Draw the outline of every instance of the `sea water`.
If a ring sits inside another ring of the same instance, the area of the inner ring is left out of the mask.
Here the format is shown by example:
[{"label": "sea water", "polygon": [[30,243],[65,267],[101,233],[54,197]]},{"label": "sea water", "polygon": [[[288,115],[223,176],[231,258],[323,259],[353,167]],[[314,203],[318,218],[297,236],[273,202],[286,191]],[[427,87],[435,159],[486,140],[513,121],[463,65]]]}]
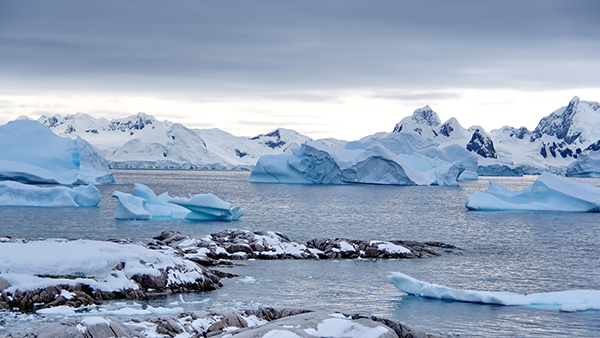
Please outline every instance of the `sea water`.
[{"label": "sea water", "polygon": [[[363,185],[329,186],[248,184],[249,172],[158,170],[113,170],[119,184],[99,187],[103,199],[97,208],[0,208],[0,235],[19,235],[31,238],[72,238],[103,239],[128,237],[150,238],[165,230],[175,230],[194,236],[231,228],[280,231],[298,242],[319,237],[360,239],[440,241],[462,248],[434,258],[407,260],[321,260],[237,261],[235,267],[225,269],[241,277],[223,280],[223,289],[204,293],[190,293],[135,302],[106,302],[102,309],[146,306],[190,310],[206,308],[243,308],[261,306],[288,306],[374,315],[401,321],[417,326],[429,333],[466,337],[600,337],[600,310],[569,313],[543,308],[462,303],[406,296],[386,280],[390,272],[399,271],[421,280],[461,289],[514,292],[523,294],[580,289],[600,289],[600,213],[522,212],[476,212],[467,210],[463,204],[470,193],[487,189],[488,178],[462,182],[456,187],[412,187]],[[113,219],[117,203],[110,195],[115,190],[131,193],[133,183],[145,183],[158,194],[166,192],[176,196],[211,192],[222,199],[243,208],[246,214],[237,222],[196,222],[177,220],[126,221]],[[0,333],[59,319],[53,316],[19,315],[2,311],[0,319]],[[528,176],[516,178],[494,178],[508,188],[517,191],[530,185],[536,177]],[[599,186],[600,179],[578,179]]]}]

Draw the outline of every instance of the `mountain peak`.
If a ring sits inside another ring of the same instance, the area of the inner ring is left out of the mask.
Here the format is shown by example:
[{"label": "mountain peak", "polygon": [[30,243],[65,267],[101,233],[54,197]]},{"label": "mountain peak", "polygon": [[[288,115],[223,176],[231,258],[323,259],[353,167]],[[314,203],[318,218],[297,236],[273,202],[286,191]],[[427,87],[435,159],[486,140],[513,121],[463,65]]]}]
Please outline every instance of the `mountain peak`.
[{"label": "mountain peak", "polygon": [[441,122],[437,114],[427,105],[423,107],[415,110],[412,116],[413,121],[419,124],[425,124],[429,126],[437,126],[441,124]]}]

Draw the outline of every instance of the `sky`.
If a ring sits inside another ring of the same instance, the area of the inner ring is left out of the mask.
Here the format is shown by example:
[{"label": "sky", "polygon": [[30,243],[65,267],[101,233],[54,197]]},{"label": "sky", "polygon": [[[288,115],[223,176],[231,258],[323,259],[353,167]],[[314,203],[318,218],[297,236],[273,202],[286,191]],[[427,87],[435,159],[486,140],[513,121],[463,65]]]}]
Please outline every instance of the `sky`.
[{"label": "sky", "polygon": [[0,124],[24,115],[34,118],[45,115],[85,113],[95,117],[120,118],[141,112],[194,128],[219,128],[239,136],[253,136],[280,127],[294,129],[313,138],[357,139],[376,132],[391,131],[395,124],[421,106],[429,105],[444,121],[455,116],[464,127],[479,125],[489,131],[507,125],[533,129],[542,117],[567,104],[575,96],[587,101],[600,101],[600,2],[595,0],[405,1],[308,0],[304,1],[205,1],[107,0],[103,1],[43,0],[20,1],[0,0]]}]

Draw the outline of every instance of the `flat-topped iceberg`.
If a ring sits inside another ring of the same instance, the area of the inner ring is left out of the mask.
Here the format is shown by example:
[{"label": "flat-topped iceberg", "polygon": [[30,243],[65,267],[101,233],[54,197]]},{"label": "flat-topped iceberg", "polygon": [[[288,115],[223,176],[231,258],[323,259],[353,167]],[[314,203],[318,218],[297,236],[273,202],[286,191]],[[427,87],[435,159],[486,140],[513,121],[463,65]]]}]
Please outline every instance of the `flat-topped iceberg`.
[{"label": "flat-topped iceberg", "polygon": [[25,183],[44,183],[68,185],[73,184],[106,184],[115,183],[114,177],[110,172],[106,161],[100,151],[81,138],[73,139],[60,137],[55,134],[47,127],[38,122],[29,120],[16,120],[0,126],[0,142],[2,146],[0,150],[0,179],[18,181]]},{"label": "flat-topped iceberg", "polygon": [[526,295],[508,292],[496,292],[465,290],[457,289],[421,281],[399,272],[393,272],[389,275],[388,280],[397,287],[400,291],[411,295],[445,300],[476,303],[502,305],[539,306],[547,308],[553,308],[569,312],[591,310],[600,310],[600,290],[570,290],[557,292],[537,293]]},{"label": "flat-topped iceberg", "polygon": [[591,185],[574,181],[569,179],[545,172],[529,187],[517,192],[510,191],[494,180],[490,180],[490,185],[485,193],[475,192],[467,199],[465,205],[469,210],[486,211],[520,210],[527,211],[560,211],[583,212],[600,212],[600,189]]},{"label": "flat-topped iceberg", "polygon": [[353,183],[399,185],[456,185],[458,176],[464,169],[461,162],[448,162],[436,157],[428,157],[420,153],[396,153],[376,142],[364,142],[356,141],[331,147],[309,141],[296,148],[292,149],[292,154],[286,154],[261,157],[251,174],[249,181],[253,183],[285,183],[308,184],[344,184]]},{"label": "flat-topped iceberg", "polygon": [[244,212],[241,208],[224,201],[212,194],[201,194],[195,195],[189,198],[172,197],[166,192],[158,196],[148,187],[142,184],[135,183],[133,189],[133,193],[129,194],[118,191],[113,192],[112,196],[118,199],[118,204],[115,216],[116,219],[134,219],[143,220],[155,218],[181,218],[199,220],[216,220],[229,221],[236,220],[243,216]]},{"label": "flat-topped iceberg", "polygon": [[95,186],[80,186],[72,188],[61,186],[53,186],[41,187],[10,181],[0,181],[0,206],[22,206],[45,207],[92,207],[97,206],[101,199],[99,191]]}]

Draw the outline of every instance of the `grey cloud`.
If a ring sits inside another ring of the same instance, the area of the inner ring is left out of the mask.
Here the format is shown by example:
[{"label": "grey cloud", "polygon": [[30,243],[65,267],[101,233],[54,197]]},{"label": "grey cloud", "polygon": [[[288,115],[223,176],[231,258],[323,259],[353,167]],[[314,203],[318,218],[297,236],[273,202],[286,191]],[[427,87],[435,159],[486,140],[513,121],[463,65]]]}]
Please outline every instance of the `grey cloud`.
[{"label": "grey cloud", "polygon": [[390,88],[427,91],[458,87],[562,88],[600,86],[599,36],[600,23],[595,16],[600,10],[600,4],[595,1],[534,0],[530,1],[428,1],[414,2],[392,1],[313,1],[291,2],[272,1],[184,2],[144,1],[0,1],[0,72],[3,76],[0,86],[104,90],[143,91],[185,93],[202,97],[229,95],[268,97],[294,92],[302,100],[303,91],[324,91],[354,89],[384,90]]}]

